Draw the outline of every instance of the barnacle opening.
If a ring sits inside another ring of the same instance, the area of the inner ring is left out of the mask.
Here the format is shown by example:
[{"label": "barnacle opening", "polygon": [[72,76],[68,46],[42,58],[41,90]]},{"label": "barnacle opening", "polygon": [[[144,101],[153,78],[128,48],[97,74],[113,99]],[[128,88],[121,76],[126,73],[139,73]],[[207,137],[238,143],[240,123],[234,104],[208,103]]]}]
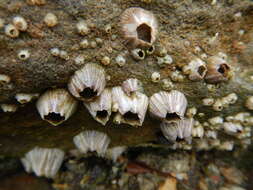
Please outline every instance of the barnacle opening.
[{"label": "barnacle opening", "polygon": [[88,87],[89,88],[86,88],[82,91],[80,92],[80,96],[84,98],[85,99],[90,99],[96,96],[97,96],[97,92],[92,89]]},{"label": "barnacle opening", "polygon": [[139,121],[139,119],[138,114],[130,112],[129,110],[128,112],[126,112],[123,116],[125,120],[132,121]]},{"label": "barnacle opening", "polygon": [[199,67],[198,70],[199,75],[201,76],[205,75],[206,69],[206,67],[202,65],[202,66]]},{"label": "barnacle opening", "polygon": [[150,43],[151,41],[151,29],[152,31],[151,27],[144,23],[140,25],[139,25],[136,30],[137,30],[138,39],[140,39],[146,42]]},{"label": "barnacle opening", "polygon": [[144,52],[141,50],[139,50],[138,53],[139,57],[142,57],[140,58],[144,57]]},{"label": "barnacle opening", "polygon": [[228,72],[230,69],[230,67],[226,64],[221,64],[218,69],[218,72],[225,76],[227,76]]},{"label": "barnacle opening", "polygon": [[100,119],[104,119],[108,116],[108,112],[105,110],[101,110],[103,111],[97,111],[96,116],[96,117]]},{"label": "barnacle opening", "polygon": [[58,123],[64,121],[65,119],[65,118],[63,115],[62,117],[60,113],[50,112],[48,115],[44,116],[44,119],[50,121],[54,123]]},{"label": "barnacle opening", "polygon": [[167,113],[166,115],[166,119],[169,120],[176,120],[180,119],[180,117],[177,113],[173,112],[174,113]]}]

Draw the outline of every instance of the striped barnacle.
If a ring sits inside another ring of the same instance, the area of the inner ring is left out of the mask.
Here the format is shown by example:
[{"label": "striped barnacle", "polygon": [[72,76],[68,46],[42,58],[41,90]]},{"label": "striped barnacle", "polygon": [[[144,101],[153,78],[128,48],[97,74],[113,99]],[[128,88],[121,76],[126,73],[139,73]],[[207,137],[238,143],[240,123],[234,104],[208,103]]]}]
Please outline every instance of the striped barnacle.
[{"label": "striped barnacle", "polygon": [[75,111],[77,107],[77,101],[69,94],[67,90],[63,89],[52,89],[54,90],[49,90],[40,96],[36,104],[37,108],[38,111],[42,119],[47,121],[51,124],[55,126],[56,126],[67,120]]},{"label": "striped barnacle", "polygon": [[108,146],[110,143],[110,139],[106,133],[105,135],[105,133],[93,130],[87,130],[80,133],[73,138],[74,143],[80,152],[85,154],[89,152],[96,152],[98,156],[105,156]]},{"label": "striped barnacle", "polygon": [[149,11],[145,10],[141,8],[127,8],[122,14],[120,19],[121,29],[122,34],[126,41],[127,45],[131,46],[132,47],[149,47],[155,42],[158,31],[158,24],[154,14]]},{"label": "striped barnacle", "polygon": [[189,79],[193,81],[196,81],[201,80],[205,77],[207,70],[207,68],[205,62],[198,58],[193,59],[188,65],[187,65],[183,67],[183,72],[186,74],[188,74]]},{"label": "striped barnacle", "polygon": [[87,108],[94,119],[103,125],[105,125],[108,121],[110,117],[111,113],[112,102],[111,97],[111,89],[104,89],[100,96],[93,101],[91,102],[84,102],[84,106]]},{"label": "striped barnacle", "polygon": [[38,176],[43,176],[49,178],[54,178],[58,171],[59,170],[64,158],[64,153],[62,150],[55,148],[44,148],[36,147],[32,149],[32,150],[25,154],[25,155],[21,160],[22,163],[27,173],[33,172]]},{"label": "striped barnacle", "polygon": [[142,126],[142,124],[144,120],[148,105],[148,97],[144,94],[136,91],[135,96],[128,97],[121,87],[114,87],[112,90],[112,103],[113,105],[112,110],[113,112],[117,112],[115,118],[114,117],[114,122],[118,124],[123,123],[130,124],[128,125],[135,126]]},{"label": "striped barnacle", "polygon": [[168,121],[174,120],[183,119],[184,115],[187,105],[187,100],[184,95],[184,94],[178,91],[174,90],[170,91],[172,92],[161,91],[152,95],[150,99],[149,106],[149,110],[152,116],[154,116],[162,120],[164,119]]},{"label": "striped barnacle", "polygon": [[76,71],[75,73],[71,78],[68,84],[68,88],[72,95],[77,98],[84,101],[91,101],[95,98],[101,94],[105,87],[106,83],[105,71],[102,67],[96,64],[87,64],[81,69]]},{"label": "striped barnacle", "polygon": [[13,19],[13,21],[12,21],[14,26],[20,31],[26,31],[28,27],[28,23],[27,22],[23,17],[19,16],[15,16]]}]

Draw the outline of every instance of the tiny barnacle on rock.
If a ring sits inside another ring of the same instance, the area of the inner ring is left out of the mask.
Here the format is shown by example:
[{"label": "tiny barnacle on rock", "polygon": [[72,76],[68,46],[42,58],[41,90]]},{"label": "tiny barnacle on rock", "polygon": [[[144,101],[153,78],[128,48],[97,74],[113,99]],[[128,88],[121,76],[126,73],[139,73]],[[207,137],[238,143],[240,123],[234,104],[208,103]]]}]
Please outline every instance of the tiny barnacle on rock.
[{"label": "tiny barnacle on rock", "polygon": [[26,0],[27,4],[32,5],[45,5],[46,4],[46,0]]},{"label": "tiny barnacle on rock", "polygon": [[84,49],[88,47],[89,47],[89,43],[87,39],[83,39],[80,43],[80,47]]},{"label": "tiny barnacle on rock", "polygon": [[34,99],[39,97],[39,94],[37,93],[18,93],[15,95],[15,99],[20,103],[23,104],[28,103]]},{"label": "tiny barnacle on rock", "polygon": [[169,121],[172,120],[176,120],[181,119],[185,116],[184,115],[187,105],[187,100],[183,93],[180,92],[175,90],[173,90],[169,92],[163,91],[161,91],[152,95],[150,98],[149,107],[150,114],[160,119],[164,119]]},{"label": "tiny barnacle on rock", "polygon": [[158,72],[153,72],[151,76],[151,78],[152,82],[156,83],[160,81],[160,73]]},{"label": "tiny barnacle on rock", "polygon": [[238,99],[238,97],[236,93],[231,93],[229,94],[221,99],[221,100],[223,104],[223,105],[227,105],[236,103],[236,102]]},{"label": "tiny barnacle on rock", "polygon": [[53,27],[57,25],[58,24],[58,20],[55,14],[51,13],[47,13],[45,17],[44,18],[44,23],[49,27]]},{"label": "tiny barnacle on rock", "polygon": [[126,146],[117,146],[112,148],[111,148],[106,151],[106,158],[113,160],[115,162],[116,162],[118,158],[122,155],[127,148]]},{"label": "tiny barnacle on rock", "polygon": [[172,90],[174,86],[173,82],[169,79],[163,79],[162,82],[162,88],[165,90]]},{"label": "tiny barnacle on rock", "polygon": [[25,50],[20,50],[18,54],[18,58],[21,60],[27,60],[30,56],[30,54],[28,50],[24,49]]},{"label": "tiny barnacle on rock", "polygon": [[192,60],[189,64],[184,66],[183,69],[184,74],[188,74],[190,80],[196,81],[201,80],[205,77],[207,70],[206,63],[200,59],[198,58],[196,58]]},{"label": "tiny barnacle on rock", "polygon": [[111,93],[111,89],[104,89],[101,95],[93,101],[91,102],[84,102],[84,106],[87,108],[94,119],[103,125],[105,125],[108,121],[110,117],[111,113],[112,101]]},{"label": "tiny barnacle on rock", "polygon": [[0,108],[1,108],[3,112],[9,113],[16,112],[18,108],[18,106],[14,104],[0,104]]},{"label": "tiny barnacle on rock", "polygon": [[126,80],[122,83],[122,88],[125,93],[129,96],[133,95],[136,92],[142,92],[143,90],[142,84],[138,79],[134,78],[130,78]]},{"label": "tiny barnacle on rock", "polygon": [[194,127],[193,127],[192,131],[192,135],[193,137],[202,138],[204,135],[204,129],[202,125],[198,125]]},{"label": "tiny barnacle on rock", "polygon": [[110,64],[110,58],[108,56],[104,56],[101,60],[101,63],[106,66]]},{"label": "tiny barnacle on rock", "polygon": [[97,46],[97,42],[95,41],[91,41],[90,44],[91,49],[92,48],[96,48]]},{"label": "tiny barnacle on rock", "polygon": [[28,27],[27,21],[22,17],[20,16],[15,16],[12,21],[14,26],[16,26],[14,27],[20,31],[26,31]]},{"label": "tiny barnacle on rock", "polygon": [[5,26],[5,34],[8,36],[12,38],[17,38],[19,35],[19,31],[13,24],[9,24]]},{"label": "tiny barnacle on rock", "polygon": [[234,147],[234,142],[232,141],[224,141],[226,142],[222,142],[218,148],[220,150],[232,151]]},{"label": "tiny barnacle on rock", "polygon": [[205,106],[210,106],[214,104],[215,100],[212,98],[206,98],[202,99],[202,104]]},{"label": "tiny barnacle on rock", "polygon": [[50,51],[52,55],[57,57],[58,56],[60,55],[60,49],[58,48],[53,48],[51,49],[50,50]]},{"label": "tiny barnacle on rock", "polygon": [[216,116],[211,118],[207,121],[212,125],[214,125],[223,124],[223,120],[224,121],[222,117],[218,116]]},{"label": "tiny barnacle on rock", "polygon": [[149,47],[155,42],[158,31],[158,24],[156,19],[154,15],[149,11],[145,10],[141,8],[127,8],[122,14],[120,19],[121,31],[123,36],[126,41],[127,45],[131,46],[132,47]]},{"label": "tiny barnacle on rock", "polygon": [[21,160],[22,163],[27,173],[35,172],[36,176],[43,176],[49,178],[54,178],[60,168],[64,158],[64,154],[65,154],[62,150],[55,148],[45,148],[35,147],[27,153],[25,155]]},{"label": "tiny barnacle on rock", "polygon": [[112,27],[110,24],[106,24],[108,25],[105,25],[104,29],[107,34],[111,33]]},{"label": "tiny barnacle on rock", "polygon": [[126,64],[126,60],[124,56],[120,54],[121,55],[118,55],[115,59],[116,63],[121,67],[125,65]]},{"label": "tiny barnacle on rock", "polygon": [[3,84],[10,83],[11,79],[8,75],[2,74],[0,74],[0,84]]},{"label": "tiny barnacle on rock", "polygon": [[223,127],[225,132],[229,134],[233,135],[239,132],[243,131],[243,128],[241,124],[240,123],[232,122],[224,122]]},{"label": "tiny barnacle on rock", "polygon": [[146,48],[146,54],[149,55],[153,54],[155,50],[155,46],[154,45],[150,46],[147,50]]},{"label": "tiny barnacle on rock", "polygon": [[67,52],[63,50],[60,50],[59,55],[59,57],[65,60],[69,60],[69,56]]},{"label": "tiny barnacle on rock", "polygon": [[145,51],[141,49],[138,48],[136,49],[131,50],[131,54],[135,60],[143,60],[145,57]]},{"label": "tiny barnacle on rock", "polygon": [[248,97],[245,103],[246,108],[250,110],[253,110],[253,96],[249,96],[251,97]]},{"label": "tiny barnacle on rock", "polygon": [[171,71],[170,76],[171,80],[175,82],[182,82],[184,80],[184,76],[177,70],[172,72]]},{"label": "tiny barnacle on rock", "polygon": [[208,138],[217,139],[217,132],[213,130],[208,130],[206,131],[205,132],[205,136]]},{"label": "tiny barnacle on rock", "polygon": [[75,59],[75,63],[79,65],[85,64],[84,63],[84,58],[85,60],[84,56],[80,55],[78,55]]},{"label": "tiny barnacle on rock", "polygon": [[39,98],[36,104],[37,109],[42,119],[47,121],[51,124],[56,126],[67,120],[75,111],[77,107],[77,101],[69,94],[67,90],[63,89],[53,89],[47,91],[39,97]]},{"label": "tiny barnacle on rock", "polygon": [[84,35],[82,36],[89,34],[90,30],[87,24],[84,20],[80,20],[82,21],[79,21],[76,25],[77,30],[79,34]]},{"label": "tiny barnacle on rock", "polygon": [[189,118],[193,118],[197,113],[197,108],[195,107],[190,107],[192,108],[188,108],[186,112],[186,116]]},{"label": "tiny barnacle on rock", "polygon": [[77,98],[84,101],[91,101],[95,98],[101,94],[104,89],[106,84],[105,71],[102,66],[92,63],[88,63],[83,67],[75,72],[73,76],[71,78],[68,84],[68,88],[72,95]]},{"label": "tiny barnacle on rock", "polygon": [[167,54],[168,55],[166,55],[163,57],[157,57],[157,64],[161,66],[163,66],[165,64],[172,64],[173,62],[173,60],[171,56]]},{"label": "tiny barnacle on rock", "polygon": [[96,152],[98,156],[105,156],[108,146],[110,143],[110,139],[106,133],[105,135],[105,133],[93,130],[87,130],[80,133],[73,138],[74,143],[80,152],[85,154],[89,152]]},{"label": "tiny barnacle on rock", "polygon": [[222,111],[223,107],[223,103],[222,103],[221,99],[217,99],[212,106],[213,108],[213,110],[218,111]]}]

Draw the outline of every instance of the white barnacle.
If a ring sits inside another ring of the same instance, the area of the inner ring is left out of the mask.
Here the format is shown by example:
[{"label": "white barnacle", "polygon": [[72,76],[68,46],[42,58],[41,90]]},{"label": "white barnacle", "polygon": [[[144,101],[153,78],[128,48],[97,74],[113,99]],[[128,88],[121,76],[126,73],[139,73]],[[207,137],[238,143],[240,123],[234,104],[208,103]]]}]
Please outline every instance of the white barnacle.
[{"label": "white barnacle", "polygon": [[188,108],[186,112],[186,116],[190,118],[193,118],[197,113],[197,108],[195,107],[190,107],[192,108]]},{"label": "white barnacle", "polygon": [[217,99],[212,106],[213,108],[213,110],[218,111],[222,111],[223,107],[224,109],[223,101],[222,103],[221,99]]},{"label": "white barnacle", "polygon": [[134,78],[130,78],[126,80],[122,83],[122,88],[125,93],[129,96],[133,95],[134,94],[136,93],[134,92],[142,92],[143,90],[142,84],[138,79]]},{"label": "white barnacle", "polygon": [[224,122],[223,127],[225,132],[229,134],[233,134],[231,135],[238,133],[238,132],[242,132],[243,130],[243,128],[241,124],[240,123],[232,122]]},{"label": "white barnacle", "polygon": [[18,54],[18,58],[21,60],[27,60],[30,56],[30,52],[26,49],[22,50],[20,50]]},{"label": "white barnacle", "polygon": [[145,51],[141,49],[138,48],[136,49],[131,50],[131,54],[134,59],[137,60],[143,60],[145,57]]},{"label": "white barnacle", "polygon": [[142,124],[144,120],[148,106],[148,97],[144,94],[139,92],[135,92],[135,95],[130,97],[123,91],[122,87],[119,86],[117,87],[112,88],[112,100],[113,106],[112,108],[113,112],[117,112],[114,119],[114,122],[118,124],[123,123],[125,123],[134,126],[142,126]]},{"label": "white barnacle", "polygon": [[21,161],[27,173],[33,172],[38,176],[43,176],[49,178],[54,178],[60,168],[64,158],[64,153],[62,150],[55,148],[44,148],[36,147],[31,150],[32,151],[27,152],[23,158],[22,157]]},{"label": "white barnacle", "polygon": [[26,31],[28,27],[28,23],[27,22],[23,17],[19,16],[15,16],[12,21],[14,26],[16,27],[14,28],[16,28],[20,31]]},{"label": "white barnacle", "polygon": [[68,84],[68,88],[72,95],[77,98],[84,101],[91,101],[95,98],[101,94],[105,87],[106,83],[106,79],[105,72],[102,66],[95,64],[89,63],[91,64],[87,64],[79,70],[77,70],[71,78]]},{"label": "white barnacle", "polygon": [[81,44],[79,44],[81,48],[85,49],[85,48],[89,47],[89,43],[87,39],[83,39],[80,43]]},{"label": "white barnacle", "polygon": [[10,83],[11,79],[8,75],[2,74],[0,74],[0,84],[5,84]]},{"label": "white barnacle", "polygon": [[245,103],[245,107],[250,110],[253,110],[253,96],[249,96],[251,97],[248,97]]},{"label": "white barnacle", "polygon": [[58,20],[55,14],[51,13],[47,13],[45,17],[44,18],[44,23],[49,27],[53,27],[57,25],[58,24]]},{"label": "white barnacle", "polygon": [[205,106],[210,106],[214,104],[215,100],[212,98],[206,98],[202,99],[202,104]]},{"label": "white barnacle", "polygon": [[58,48],[53,48],[51,49],[50,50],[50,51],[52,55],[57,57],[58,56],[60,55],[60,49]]},{"label": "white barnacle", "polygon": [[38,98],[39,96],[39,94],[37,93],[18,93],[15,95],[15,99],[20,103],[23,104],[31,102],[32,100]]},{"label": "white barnacle", "polygon": [[184,139],[185,140],[190,144],[191,142],[192,128],[194,124],[194,120],[191,118],[189,119],[181,119],[176,121],[168,122],[166,121],[162,122],[161,126],[160,127],[163,134],[169,141],[175,142],[176,140],[180,140]]},{"label": "white barnacle", "polygon": [[110,117],[111,113],[112,101],[111,93],[111,89],[104,89],[104,90],[100,96],[93,101],[91,102],[84,102],[84,106],[87,108],[94,119],[103,125],[105,125],[108,121]]},{"label": "white barnacle", "polygon": [[115,163],[119,157],[124,153],[127,148],[126,146],[115,146],[117,147],[109,148],[106,152],[106,158],[113,160]]},{"label": "white barnacle", "polygon": [[125,65],[126,64],[126,60],[124,56],[120,54],[121,55],[118,55],[115,59],[116,63],[121,67]]},{"label": "white barnacle", "polygon": [[165,90],[172,90],[174,86],[173,82],[169,79],[162,79],[161,83],[162,81],[162,88]]},{"label": "white barnacle", "polygon": [[187,105],[187,100],[183,93],[180,92],[175,90],[173,90],[169,92],[163,91],[161,91],[152,95],[150,99],[149,106],[149,110],[152,115],[160,119],[171,120],[183,119],[184,115]]},{"label": "white barnacle", "polygon": [[110,143],[110,139],[106,133],[105,135],[105,133],[93,130],[87,130],[80,133],[73,138],[74,143],[80,152],[85,154],[89,152],[96,152],[98,156],[104,156]]},{"label": "white barnacle", "polygon": [[220,150],[232,151],[234,147],[234,142],[232,141],[226,141],[222,142],[218,148]]},{"label": "white barnacle", "polygon": [[192,136],[195,137],[202,138],[204,135],[204,129],[202,125],[198,125],[194,127],[193,126],[192,132]]},{"label": "white barnacle", "polygon": [[223,118],[219,116],[214,116],[216,117],[211,117],[213,118],[208,119],[208,122],[212,125],[218,125],[223,124],[224,119]]},{"label": "white barnacle", "polygon": [[53,89],[47,91],[39,97],[39,98],[36,104],[37,109],[42,119],[47,121],[51,124],[56,126],[67,120],[75,111],[77,107],[77,101],[71,96],[67,90],[63,89]]},{"label": "white barnacle", "polygon": [[0,108],[1,108],[3,112],[8,113],[12,113],[17,111],[18,107],[17,105],[13,104],[0,104]]},{"label": "white barnacle", "polygon": [[90,30],[86,22],[82,20],[80,21],[76,24],[76,27],[79,34],[83,35],[87,35],[90,31]]},{"label": "white barnacle", "polygon": [[152,82],[156,83],[159,82],[161,77],[159,72],[153,72],[151,76],[151,78]]},{"label": "white barnacle", "polygon": [[59,57],[65,60],[69,60],[69,56],[67,52],[63,50],[60,50],[59,55]]},{"label": "white barnacle", "polygon": [[17,38],[19,35],[19,31],[13,24],[9,24],[5,26],[5,34],[8,36],[12,38]]},{"label": "white barnacle", "polygon": [[208,138],[217,139],[217,132],[213,130],[208,130],[206,131],[205,132],[205,136]]},{"label": "white barnacle", "polygon": [[188,74],[190,80],[195,81],[201,80],[205,77],[207,70],[206,63],[200,59],[198,58],[196,58],[192,60],[189,64],[184,66],[183,68],[183,72],[186,74]]}]

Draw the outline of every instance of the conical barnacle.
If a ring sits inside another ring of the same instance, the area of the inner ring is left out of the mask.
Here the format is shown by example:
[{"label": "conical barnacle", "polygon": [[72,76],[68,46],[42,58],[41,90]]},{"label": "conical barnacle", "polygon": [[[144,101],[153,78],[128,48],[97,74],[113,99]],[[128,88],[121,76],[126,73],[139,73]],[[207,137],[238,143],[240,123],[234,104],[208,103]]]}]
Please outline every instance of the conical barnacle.
[{"label": "conical barnacle", "polygon": [[5,84],[10,83],[11,79],[8,75],[2,74],[0,74],[0,84]]},{"label": "conical barnacle", "polygon": [[67,90],[63,89],[52,89],[54,90],[49,90],[44,93],[44,94],[40,96],[36,104],[37,108],[38,111],[42,119],[47,121],[53,125],[55,125],[55,126],[60,124],[66,120],[74,113],[76,109],[78,104],[76,100],[69,94]]},{"label": "conical barnacle", "polygon": [[141,82],[138,79],[134,78],[130,78],[126,80],[122,83],[122,88],[125,93],[129,96],[130,96],[136,92],[141,92],[143,91]]},{"label": "conical barnacle", "polygon": [[101,94],[104,89],[106,84],[106,80],[105,73],[104,69],[100,66],[99,65],[90,63],[91,64],[87,64],[81,69],[76,71],[74,75],[71,78],[68,84],[68,88],[72,95],[77,98],[86,101],[90,101]]},{"label": "conical barnacle", "polygon": [[130,52],[132,56],[135,60],[143,60],[145,57],[145,51],[141,49],[137,48],[132,50],[130,51],[132,52]]},{"label": "conical barnacle", "polygon": [[154,14],[149,11],[145,10],[141,8],[127,8],[122,14],[120,20],[121,30],[122,34],[126,41],[127,45],[131,46],[132,47],[148,47],[152,45],[156,39],[156,38],[158,31],[158,24]]},{"label": "conical barnacle", "polygon": [[107,158],[113,160],[115,163],[117,160],[123,153],[126,149],[128,147],[124,146],[117,146],[112,148],[111,148],[107,150],[106,155]]},{"label": "conical barnacle", "polygon": [[151,114],[152,115],[160,119],[164,119],[169,121],[172,120],[182,119],[184,115],[187,105],[187,100],[184,95],[184,94],[178,91],[174,90],[170,91],[172,92],[161,91],[152,95],[149,102],[149,110]]},{"label": "conical barnacle", "polygon": [[160,127],[163,134],[169,141],[175,142],[176,140],[180,140],[184,139],[189,143],[191,143],[192,128],[194,123],[194,121],[191,117],[190,119],[185,119],[169,122],[166,121],[162,122],[161,126]]},{"label": "conical barnacle", "polygon": [[242,132],[243,130],[243,128],[241,124],[240,123],[232,122],[224,122],[223,127],[225,132],[232,135],[238,133],[238,132]]},{"label": "conical barnacle", "polygon": [[33,172],[38,176],[44,176],[48,178],[52,178],[55,176],[59,169],[63,161],[64,156],[64,152],[62,150],[55,148],[44,148],[36,147],[32,149],[32,150],[25,154],[25,155],[21,160],[22,163],[27,173]]},{"label": "conical barnacle", "polygon": [[19,103],[24,104],[29,102],[33,100],[34,99],[39,97],[39,94],[37,93],[17,93],[15,96],[15,98]]},{"label": "conical barnacle", "polygon": [[0,109],[1,107],[2,111],[7,113],[16,112],[18,108],[18,106],[14,104],[0,104]]},{"label": "conical barnacle", "polygon": [[125,123],[134,126],[141,126],[144,120],[148,105],[148,98],[146,95],[136,91],[135,96],[130,97],[126,95],[121,87],[114,87],[112,90],[112,102],[113,106],[112,108],[113,112],[117,112],[116,117],[115,115],[114,121],[119,124],[121,123]]},{"label": "conical barnacle", "polygon": [[108,121],[110,117],[111,113],[112,102],[111,93],[111,89],[105,89],[99,97],[92,102],[84,102],[85,107],[88,109],[94,119],[103,125],[105,125]]},{"label": "conical barnacle", "polygon": [[221,82],[226,81],[231,77],[231,67],[227,62],[227,61],[219,56],[212,56],[206,61],[208,62],[207,67],[207,72],[205,78],[205,80],[209,83],[217,83]]},{"label": "conical barnacle", "polygon": [[207,68],[205,62],[198,58],[193,59],[188,65],[187,65],[183,67],[183,72],[186,74],[188,74],[189,79],[195,81],[201,80],[205,77],[207,70]]},{"label": "conical barnacle", "polygon": [[87,130],[80,133],[73,138],[74,143],[79,150],[81,152],[85,154],[89,151],[94,152],[95,152],[100,156],[104,156],[107,150],[108,146],[110,142],[110,139],[106,133],[105,135],[105,133],[93,130]]}]

